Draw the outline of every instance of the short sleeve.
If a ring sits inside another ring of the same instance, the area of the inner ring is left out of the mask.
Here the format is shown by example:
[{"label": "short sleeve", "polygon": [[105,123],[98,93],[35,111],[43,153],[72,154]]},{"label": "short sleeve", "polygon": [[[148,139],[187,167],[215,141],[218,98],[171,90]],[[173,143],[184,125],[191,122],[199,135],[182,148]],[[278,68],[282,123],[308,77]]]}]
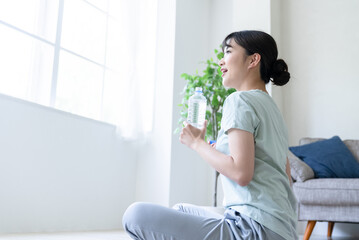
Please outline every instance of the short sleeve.
[{"label": "short sleeve", "polygon": [[228,130],[234,128],[244,130],[254,134],[257,127],[260,121],[252,107],[246,102],[240,94],[234,93],[227,97],[223,107],[223,115],[221,124],[225,134],[228,134]]}]

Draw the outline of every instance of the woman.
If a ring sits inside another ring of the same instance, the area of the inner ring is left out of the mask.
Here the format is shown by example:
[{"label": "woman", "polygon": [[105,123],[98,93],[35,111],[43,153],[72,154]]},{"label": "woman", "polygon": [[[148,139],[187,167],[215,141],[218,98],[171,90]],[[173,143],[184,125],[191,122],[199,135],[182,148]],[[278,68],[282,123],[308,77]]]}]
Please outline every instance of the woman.
[{"label": "woman", "polygon": [[195,151],[216,170],[220,173],[224,192],[224,205],[226,209],[224,216],[215,213],[207,212],[198,207],[191,205],[177,205],[172,209],[144,203],[138,203],[131,206],[124,215],[124,227],[134,239],[179,239],[194,240],[211,239],[215,240],[222,239],[271,239],[276,240],[287,239],[297,239],[296,229],[295,198],[291,190],[290,183],[291,178],[287,156],[288,148],[287,132],[284,121],[276,105],[266,90],[265,86],[270,80],[276,85],[282,86],[287,83],[290,77],[286,63],[282,59],[277,59],[278,53],[276,43],[270,35],[259,31],[243,31],[231,33],[224,39],[223,44],[224,58],[220,60],[223,81],[223,85],[238,90],[225,100],[221,128],[215,148],[211,147],[204,139],[206,128],[206,123],[202,129],[198,129],[188,124],[183,128],[180,137],[181,142]]}]

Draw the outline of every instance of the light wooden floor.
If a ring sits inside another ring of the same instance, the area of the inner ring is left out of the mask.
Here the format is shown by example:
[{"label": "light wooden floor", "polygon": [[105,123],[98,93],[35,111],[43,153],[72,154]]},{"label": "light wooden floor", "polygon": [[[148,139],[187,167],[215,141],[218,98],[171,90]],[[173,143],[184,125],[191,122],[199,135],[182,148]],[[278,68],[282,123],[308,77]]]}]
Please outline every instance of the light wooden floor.
[{"label": "light wooden floor", "polygon": [[[132,240],[125,232],[121,231],[95,231],[93,232],[81,232],[59,233],[44,233],[38,234],[40,233],[26,234],[16,234],[0,235],[0,240]],[[334,237],[329,240],[359,240],[359,237]],[[312,236],[309,240],[328,240],[326,237]],[[301,240],[303,237],[302,235],[298,238]]]}]

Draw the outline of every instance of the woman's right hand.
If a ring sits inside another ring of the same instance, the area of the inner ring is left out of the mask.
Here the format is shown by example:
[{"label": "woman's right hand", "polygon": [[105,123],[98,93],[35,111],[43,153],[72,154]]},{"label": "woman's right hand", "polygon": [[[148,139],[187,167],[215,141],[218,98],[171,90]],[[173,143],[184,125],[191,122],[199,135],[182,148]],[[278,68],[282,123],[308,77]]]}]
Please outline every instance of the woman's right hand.
[{"label": "woman's right hand", "polygon": [[206,120],[202,129],[199,129],[191,125],[186,122],[184,122],[185,127],[182,130],[180,134],[180,138],[179,138],[181,143],[184,144],[192,149],[195,149],[196,143],[198,143],[200,141],[204,141],[207,125],[207,120]]}]

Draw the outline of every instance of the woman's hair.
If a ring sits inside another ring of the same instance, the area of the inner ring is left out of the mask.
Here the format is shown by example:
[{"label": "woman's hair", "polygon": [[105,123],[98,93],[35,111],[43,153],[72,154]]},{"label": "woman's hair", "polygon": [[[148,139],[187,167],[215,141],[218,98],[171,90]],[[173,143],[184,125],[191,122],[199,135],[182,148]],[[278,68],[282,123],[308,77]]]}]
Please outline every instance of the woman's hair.
[{"label": "woman's hair", "polygon": [[290,76],[287,65],[283,59],[277,59],[278,55],[278,52],[276,43],[272,36],[264,32],[251,30],[244,31],[234,32],[228,35],[224,40],[222,44],[222,51],[228,45],[230,40],[233,39],[237,44],[245,49],[247,55],[251,55],[257,53],[261,56],[260,65],[260,73],[262,80],[267,84],[270,80],[276,85],[281,86],[285,85],[289,80]]}]

